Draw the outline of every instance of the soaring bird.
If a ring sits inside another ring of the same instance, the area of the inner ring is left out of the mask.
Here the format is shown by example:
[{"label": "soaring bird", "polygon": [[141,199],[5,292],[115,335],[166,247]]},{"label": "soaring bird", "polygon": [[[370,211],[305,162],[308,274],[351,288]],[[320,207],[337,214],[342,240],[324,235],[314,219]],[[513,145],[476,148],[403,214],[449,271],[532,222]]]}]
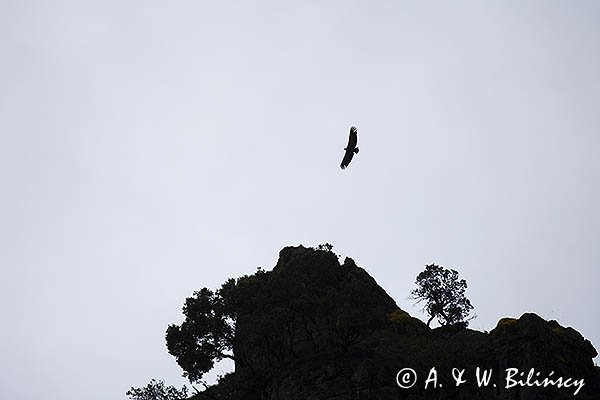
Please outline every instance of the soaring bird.
[{"label": "soaring bird", "polygon": [[344,170],[350,163],[355,153],[359,153],[359,149],[357,146],[357,131],[356,127],[352,126],[350,130],[348,143],[346,148],[344,148],[345,152],[343,159],[340,166]]}]

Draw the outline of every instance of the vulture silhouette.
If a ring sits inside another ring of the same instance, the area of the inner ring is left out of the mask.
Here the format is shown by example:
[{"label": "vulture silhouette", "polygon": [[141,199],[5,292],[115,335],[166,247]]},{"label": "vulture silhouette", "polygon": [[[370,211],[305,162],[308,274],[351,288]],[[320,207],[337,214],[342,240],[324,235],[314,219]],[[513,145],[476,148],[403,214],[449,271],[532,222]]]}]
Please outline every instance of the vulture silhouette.
[{"label": "vulture silhouette", "polygon": [[350,130],[348,143],[346,148],[344,148],[345,152],[343,159],[340,165],[341,169],[345,169],[350,163],[355,153],[359,153],[359,149],[357,146],[357,131],[356,127],[352,126]]}]

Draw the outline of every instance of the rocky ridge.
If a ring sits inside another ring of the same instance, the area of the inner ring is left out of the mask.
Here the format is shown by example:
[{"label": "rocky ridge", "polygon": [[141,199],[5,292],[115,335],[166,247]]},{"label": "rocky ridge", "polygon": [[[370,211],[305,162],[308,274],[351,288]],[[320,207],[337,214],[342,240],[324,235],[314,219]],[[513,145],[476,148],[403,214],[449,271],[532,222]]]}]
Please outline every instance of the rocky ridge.
[{"label": "rocky ridge", "polygon": [[[503,400],[600,399],[600,370],[592,362],[597,353],[590,342],[574,329],[543,319],[535,314],[527,313],[518,318],[502,318],[491,332],[485,333],[473,330],[448,327],[430,329],[423,322],[400,309],[393,300],[366,271],[349,258],[340,264],[337,256],[329,250],[307,248],[299,246],[281,249],[277,264],[272,271],[263,271],[239,281],[236,289],[238,298],[234,353],[237,359],[235,372],[224,376],[218,384],[193,397],[197,399],[250,400],[343,400],[496,399]],[[413,387],[402,389],[398,381],[408,387],[399,370],[410,367],[418,378]],[[571,378],[571,387],[558,387],[555,383],[542,388],[535,385],[534,381],[553,380]],[[478,386],[476,377],[478,367],[480,372],[492,370],[492,377],[488,385]],[[461,369],[466,382],[457,387],[453,372],[457,375]],[[576,382],[581,380],[585,383],[575,396]],[[507,380],[507,374],[514,372],[513,381]],[[506,387],[519,379],[524,383]],[[431,377],[427,390],[424,382]]]}]

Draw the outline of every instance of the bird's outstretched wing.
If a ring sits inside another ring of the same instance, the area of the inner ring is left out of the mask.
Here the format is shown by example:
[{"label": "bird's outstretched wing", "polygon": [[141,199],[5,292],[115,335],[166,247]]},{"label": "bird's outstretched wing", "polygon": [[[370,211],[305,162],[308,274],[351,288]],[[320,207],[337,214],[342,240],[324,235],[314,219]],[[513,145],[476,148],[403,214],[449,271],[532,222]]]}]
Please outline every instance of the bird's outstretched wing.
[{"label": "bird's outstretched wing", "polygon": [[351,127],[350,130],[349,138],[347,147],[345,149],[345,153],[342,161],[340,165],[341,168],[344,169],[349,165],[355,153],[358,153],[357,142],[357,130],[355,127]]},{"label": "bird's outstretched wing", "polygon": [[354,154],[352,151],[346,150],[342,161],[340,165],[341,169],[345,169],[350,163],[352,159]]}]

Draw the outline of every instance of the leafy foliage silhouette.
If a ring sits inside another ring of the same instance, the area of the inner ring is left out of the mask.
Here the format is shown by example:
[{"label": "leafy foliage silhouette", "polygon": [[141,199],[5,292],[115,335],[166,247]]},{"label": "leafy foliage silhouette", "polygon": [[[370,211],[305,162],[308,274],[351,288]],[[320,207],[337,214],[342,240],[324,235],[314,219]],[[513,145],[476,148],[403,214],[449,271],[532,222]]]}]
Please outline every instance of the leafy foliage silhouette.
[{"label": "leafy foliage silhouette", "polygon": [[222,285],[221,289],[215,292],[205,288],[195,292],[193,297],[187,298],[183,308],[183,312],[186,318],[180,326],[173,324],[169,326],[166,332],[167,347],[170,354],[176,357],[177,362],[184,371],[184,375],[192,382],[199,381],[205,373],[212,369],[215,362],[226,358],[235,360],[232,352],[235,328],[235,314],[230,304],[233,300],[231,296],[232,290],[235,285],[235,281],[231,279]]},{"label": "leafy foliage silhouette", "polygon": [[423,309],[430,317],[426,324],[429,326],[432,320],[436,318],[441,325],[445,326],[449,325],[467,328],[469,319],[468,316],[473,307],[470,301],[465,295],[467,284],[464,279],[459,279],[459,275],[457,271],[453,269],[447,269],[434,264],[426,265],[425,270],[418,274],[415,282],[418,287],[411,292],[411,297],[419,302],[425,301]]},{"label": "leafy foliage silhouette", "polygon": [[180,390],[172,386],[165,387],[164,383],[161,379],[158,383],[155,379],[152,379],[145,388],[136,388],[132,387],[126,394],[132,400],[183,400],[188,398],[187,391],[187,387],[184,385]]}]

